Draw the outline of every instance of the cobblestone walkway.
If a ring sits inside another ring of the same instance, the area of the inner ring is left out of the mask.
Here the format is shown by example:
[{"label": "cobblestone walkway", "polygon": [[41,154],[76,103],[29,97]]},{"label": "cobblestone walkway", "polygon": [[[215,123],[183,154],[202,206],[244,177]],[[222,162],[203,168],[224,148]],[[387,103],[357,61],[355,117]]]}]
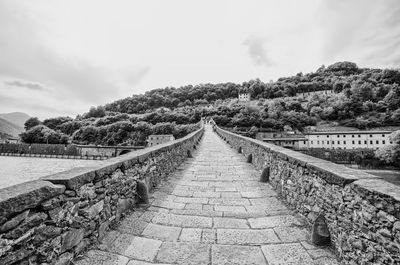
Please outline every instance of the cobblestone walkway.
[{"label": "cobblestone walkway", "polygon": [[228,264],[267,264],[271,265],[280,264],[338,264],[332,253],[325,249],[318,248],[308,243],[309,233],[302,224],[278,198],[270,185],[258,182],[260,173],[247,163],[243,157],[228,146],[207,125],[205,135],[196,153],[171,177],[152,194],[151,206],[147,210],[137,211],[123,220],[117,228],[107,233],[101,244],[86,253],[84,258],[75,263],[79,265],[97,265],[110,264],[114,265],[181,264],[217,265]]}]

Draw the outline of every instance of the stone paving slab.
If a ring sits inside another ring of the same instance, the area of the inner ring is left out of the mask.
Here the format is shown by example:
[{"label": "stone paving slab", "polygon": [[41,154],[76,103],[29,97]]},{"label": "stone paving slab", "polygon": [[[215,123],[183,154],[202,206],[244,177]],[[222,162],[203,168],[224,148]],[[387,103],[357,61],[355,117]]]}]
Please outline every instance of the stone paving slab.
[{"label": "stone paving slab", "polygon": [[243,246],[221,245],[212,245],[212,264],[215,265],[260,265],[267,264],[260,248],[261,247],[247,246]]},{"label": "stone paving slab", "polygon": [[152,222],[155,223],[159,224],[175,226],[188,227],[212,227],[212,218],[208,217],[201,216],[183,215],[171,214],[157,213],[157,215],[153,218]]},{"label": "stone paving slab", "polygon": [[178,227],[166,226],[154,224],[150,223],[144,230],[142,234],[143,237],[162,240],[163,241],[177,241],[178,238],[181,232],[182,228]]},{"label": "stone paving slab", "polygon": [[213,218],[214,228],[249,228],[249,227],[246,220],[233,218]]},{"label": "stone paving slab", "polygon": [[254,230],[248,229],[217,229],[217,243],[222,244],[252,245],[256,245],[272,243],[279,243],[280,241],[276,234],[275,234],[273,229]]},{"label": "stone paving slab", "polygon": [[250,225],[251,228],[270,228],[284,226],[301,225],[301,224],[298,219],[297,220],[294,216],[288,215],[280,215],[278,216],[272,216],[256,218],[250,218],[248,221]]},{"label": "stone paving slab", "polygon": [[201,242],[202,234],[202,229],[198,228],[183,228],[179,238],[179,241],[186,242],[195,242],[199,243]]},{"label": "stone paving slab", "polygon": [[155,257],[163,241],[139,237],[128,234],[121,234],[121,236],[116,239],[113,243],[112,247],[110,248],[110,252],[125,256],[130,258],[148,261],[152,261]]},{"label": "stone paving slab", "polygon": [[155,264],[162,265],[171,265],[173,264],[159,263],[153,263],[142,261],[135,260],[131,260],[127,265],[151,265]]},{"label": "stone paving slab", "polygon": [[84,258],[80,260],[75,261],[74,265],[95,265],[93,264],[100,265],[125,265],[128,263],[129,259],[130,258],[126,257],[112,253],[96,250],[91,250],[86,253]]},{"label": "stone paving slab", "polygon": [[206,244],[196,243],[163,243],[159,252],[156,259],[158,262],[171,263],[175,263],[181,265],[208,265],[210,260],[210,245]]},{"label": "stone paving slab", "polygon": [[150,196],[150,204],[146,209],[142,208],[124,219],[116,229],[108,232],[99,245],[85,254],[84,258],[76,262],[80,265],[147,265],[151,264],[172,265],[240,265],[254,264],[267,265],[285,264],[336,265],[340,264],[330,250],[317,247],[309,243],[310,232],[305,229],[301,221],[288,209],[268,183],[259,183],[260,173],[239,154],[212,132],[210,127],[206,127],[206,131],[201,143],[193,154],[192,158],[183,163],[174,174],[163,180]]},{"label": "stone paving slab", "polygon": [[295,227],[275,227],[274,230],[280,239],[284,242],[297,242],[307,240],[309,239],[309,233],[305,228]]},{"label": "stone paving slab", "polygon": [[314,263],[312,259],[300,244],[296,243],[290,244],[266,245],[261,247],[262,250],[267,260],[269,265],[309,265]]}]

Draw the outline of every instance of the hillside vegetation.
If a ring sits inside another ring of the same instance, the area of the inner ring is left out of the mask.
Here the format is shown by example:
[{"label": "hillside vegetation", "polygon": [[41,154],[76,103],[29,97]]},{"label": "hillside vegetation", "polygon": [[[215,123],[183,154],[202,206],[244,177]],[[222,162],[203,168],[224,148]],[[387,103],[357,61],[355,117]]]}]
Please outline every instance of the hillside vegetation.
[{"label": "hillside vegetation", "polygon": [[0,113],[0,118],[1,118],[18,126],[19,127],[23,128],[25,123],[27,119],[28,120],[30,116],[25,113],[19,112],[12,112],[10,113]]},{"label": "hillside vegetation", "polygon": [[0,118],[0,133],[7,135],[17,137],[22,131],[23,133],[23,128],[6,120],[2,118]]},{"label": "hillside vegetation", "polygon": [[[170,133],[180,137],[195,129],[201,117],[212,117],[220,126],[235,127],[247,127],[253,134],[260,128],[272,130],[282,130],[286,127],[302,131],[309,126],[320,124],[334,124],[340,126],[347,126],[363,129],[400,125],[400,71],[392,69],[373,69],[359,68],[356,64],[349,62],[339,62],[327,67],[321,67],[315,72],[280,78],[275,82],[265,83],[258,79],[238,84],[231,83],[192,85],[177,88],[171,87],[152,90],[142,95],[136,95],[110,103],[104,106],[92,107],[88,112],[73,119],[68,117],[60,117],[47,119],[42,122],[34,120],[27,128],[27,132],[21,135],[24,141],[46,141],[47,135],[53,135],[52,139],[66,139],[78,143],[103,144],[143,144],[147,135],[154,133]],[[239,103],[235,100],[239,91],[248,91],[254,100],[250,103]],[[330,94],[316,94],[307,98],[295,95],[302,92],[322,91],[329,90],[335,92]],[[43,135],[37,138],[31,136],[35,134]],[[35,126],[41,126],[38,130]]]}]

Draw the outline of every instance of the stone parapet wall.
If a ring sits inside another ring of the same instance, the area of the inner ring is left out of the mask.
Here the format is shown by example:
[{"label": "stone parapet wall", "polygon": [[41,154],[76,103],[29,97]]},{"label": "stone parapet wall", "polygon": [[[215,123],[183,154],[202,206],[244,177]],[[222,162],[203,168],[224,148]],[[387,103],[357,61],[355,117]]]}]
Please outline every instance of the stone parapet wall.
[{"label": "stone parapet wall", "polygon": [[138,186],[143,187],[143,182],[150,190],[171,173],[188,157],[201,138],[205,129],[201,129],[177,140],[107,160],[100,166],[75,168],[71,170],[44,177],[39,180],[23,183],[0,190],[0,264],[4,265],[13,264],[55,264],[59,265],[68,264],[70,260],[80,254],[104,235],[109,226],[117,222],[141,200]]},{"label": "stone parapet wall", "polygon": [[314,228],[316,219],[323,219],[329,229],[330,241],[338,257],[343,260],[345,264],[400,264],[400,187],[385,181],[375,176],[294,151],[253,139],[234,134],[214,126],[214,129],[221,138],[241,153],[257,168],[263,171],[262,176],[267,179],[285,201],[308,221],[310,227]]}]

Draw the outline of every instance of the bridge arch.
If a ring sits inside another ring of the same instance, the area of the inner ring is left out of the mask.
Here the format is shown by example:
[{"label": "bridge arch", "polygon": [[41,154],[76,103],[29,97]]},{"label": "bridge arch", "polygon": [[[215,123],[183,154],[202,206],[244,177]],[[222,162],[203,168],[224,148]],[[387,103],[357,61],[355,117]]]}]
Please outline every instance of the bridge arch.
[{"label": "bridge arch", "polygon": [[121,150],[118,154],[118,156],[126,154],[131,152],[133,150],[126,149]]}]

